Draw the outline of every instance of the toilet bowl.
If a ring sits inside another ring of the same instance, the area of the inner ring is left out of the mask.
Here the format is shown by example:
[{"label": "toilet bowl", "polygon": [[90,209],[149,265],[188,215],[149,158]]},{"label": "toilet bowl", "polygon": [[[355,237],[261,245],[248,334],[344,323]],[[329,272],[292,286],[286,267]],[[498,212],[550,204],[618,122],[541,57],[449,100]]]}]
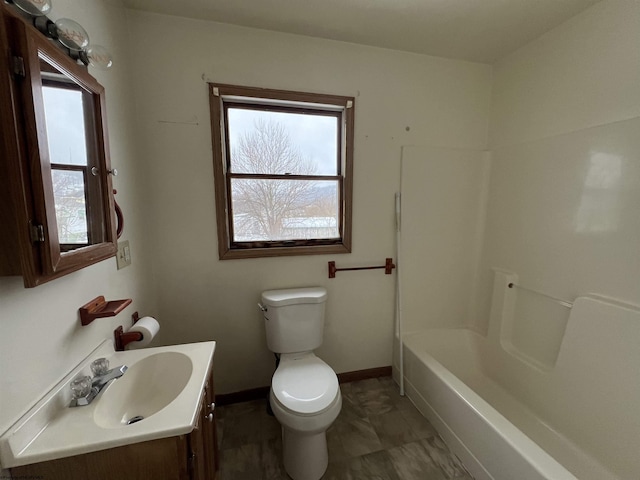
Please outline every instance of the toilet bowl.
[{"label": "toilet bowl", "polygon": [[280,363],[273,377],[270,395],[271,408],[282,427],[283,459],[285,470],[295,480],[319,480],[326,470],[328,463],[328,455],[326,439],[326,431],[335,420],[340,412],[342,403],[338,381],[335,372],[324,362],[312,353],[286,354],[281,356]]}]

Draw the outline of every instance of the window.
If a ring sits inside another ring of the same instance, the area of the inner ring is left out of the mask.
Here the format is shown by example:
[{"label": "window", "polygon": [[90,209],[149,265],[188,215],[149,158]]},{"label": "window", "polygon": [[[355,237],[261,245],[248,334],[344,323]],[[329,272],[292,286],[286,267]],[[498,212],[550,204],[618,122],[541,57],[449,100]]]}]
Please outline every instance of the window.
[{"label": "window", "polygon": [[210,95],[219,256],[223,259],[289,255],[347,253],[351,251],[351,215],[354,100],[350,97],[284,91],[216,84],[210,84]]}]

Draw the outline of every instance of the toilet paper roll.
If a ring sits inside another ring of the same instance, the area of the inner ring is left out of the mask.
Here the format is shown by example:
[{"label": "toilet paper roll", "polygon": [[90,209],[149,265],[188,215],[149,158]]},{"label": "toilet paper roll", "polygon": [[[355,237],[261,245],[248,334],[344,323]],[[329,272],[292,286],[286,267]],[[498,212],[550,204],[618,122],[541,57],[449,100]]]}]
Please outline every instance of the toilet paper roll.
[{"label": "toilet paper roll", "polygon": [[159,324],[155,318],[146,315],[136,322],[128,332],[140,332],[144,338],[140,341],[131,342],[127,346],[128,349],[134,349],[146,347],[153,339],[158,332],[160,327]]}]

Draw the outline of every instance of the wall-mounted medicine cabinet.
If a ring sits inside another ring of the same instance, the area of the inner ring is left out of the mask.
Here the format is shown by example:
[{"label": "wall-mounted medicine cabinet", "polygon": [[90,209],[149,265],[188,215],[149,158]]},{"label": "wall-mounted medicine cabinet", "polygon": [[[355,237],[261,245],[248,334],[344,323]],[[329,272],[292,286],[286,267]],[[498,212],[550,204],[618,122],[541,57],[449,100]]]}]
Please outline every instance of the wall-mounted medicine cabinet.
[{"label": "wall-mounted medicine cabinet", "polygon": [[116,255],[116,236],[114,203],[106,126],[104,89],[87,71],[58,46],[40,32],[5,3],[0,3],[0,45],[2,54],[0,68],[0,156],[0,275],[23,275],[25,287],[33,287]]}]

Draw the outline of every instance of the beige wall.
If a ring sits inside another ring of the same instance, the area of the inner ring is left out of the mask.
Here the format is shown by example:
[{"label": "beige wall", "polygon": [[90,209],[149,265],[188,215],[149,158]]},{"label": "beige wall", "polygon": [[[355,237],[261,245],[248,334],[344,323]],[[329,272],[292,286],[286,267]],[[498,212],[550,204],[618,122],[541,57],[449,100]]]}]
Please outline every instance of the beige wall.
[{"label": "beige wall", "polygon": [[[132,311],[139,310],[142,314],[155,313],[152,291],[143,280],[147,279],[143,265],[144,253],[141,237],[142,216],[136,208],[138,179],[136,170],[135,139],[132,134],[133,114],[129,74],[127,60],[124,10],[114,2],[70,0],[55,0],[51,18],[70,17],[80,22],[87,30],[93,42],[108,47],[114,55],[114,67],[107,72],[91,71],[106,88],[108,125],[109,129],[112,165],[121,173],[114,181],[118,200],[124,210],[126,221],[123,238],[131,241],[133,265],[117,272],[115,259],[110,259],[65,277],[33,289],[24,289],[21,277],[0,277],[0,433],[5,430],[104,339],[112,338],[114,328],[122,323],[128,328]],[[120,315],[111,319],[101,319],[84,328],[79,325],[78,308],[98,295],[103,295],[108,299],[133,298],[134,302]]]},{"label": "beige wall", "polygon": [[[338,266],[383,264],[385,257],[395,256],[394,193],[399,189],[401,145],[416,143],[474,149],[485,148],[491,75],[489,66],[208,22],[133,12],[128,13],[135,59],[134,73],[140,140],[144,148],[140,158],[147,170],[144,210],[150,215],[154,263],[153,275],[158,281],[158,294],[164,323],[161,340],[166,343],[214,339],[219,342],[216,354],[216,389],[222,393],[269,385],[274,359],[266,348],[261,314],[256,307],[261,291],[274,288],[319,285],[329,288],[325,341],[318,353],[339,373],[391,364],[394,302],[394,276],[385,276],[379,271],[338,273],[336,279],[327,279],[327,261],[335,260]],[[348,255],[218,261],[217,255],[207,81],[356,96],[353,253]]]},{"label": "beige wall", "polygon": [[[518,273],[521,284],[570,300],[581,294],[596,293],[640,305],[640,224],[637,213],[640,196],[640,145],[637,140],[640,123],[640,62],[640,2],[623,0],[604,0],[494,65],[491,133],[492,167],[481,274],[478,329],[486,330],[492,280],[491,266]],[[547,338],[547,342],[558,344],[559,338]]]}]

